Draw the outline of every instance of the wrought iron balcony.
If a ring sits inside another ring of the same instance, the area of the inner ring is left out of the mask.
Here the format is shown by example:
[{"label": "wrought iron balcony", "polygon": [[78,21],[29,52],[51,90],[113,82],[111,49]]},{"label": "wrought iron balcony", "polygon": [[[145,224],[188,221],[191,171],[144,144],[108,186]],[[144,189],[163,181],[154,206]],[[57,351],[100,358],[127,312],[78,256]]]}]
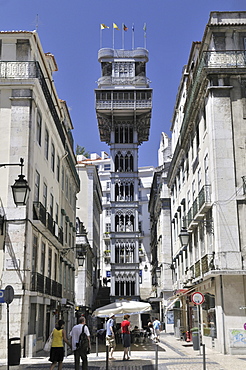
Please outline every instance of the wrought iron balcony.
[{"label": "wrought iron balcony", "polygon": [[49,230],[55,241],[57,240],[59,243],[63,245],[63,232],[61,228],[59,228],[57,224],[46,210],[44,206],[43,206],[41,202],[33,202],[33,220],[37,220],[42,222],[41,227],[42,231],[47,228]]},{"label": "wrought iron balcony", "polygon": [[35,220],[39,220],[44,224],[42,225],[46,226],[46,210],[44,206],[43,206],[41,202],[33,202],[33,219]]},{"label": "wrought iron balcony", "polygon": [[61,298],[62,296],[62,285],[59,283],[37,272],[33,272],[31,278],[31,291],[33,291],[41,293],[45,293],[45,294]]},{"label": "wrought iron balcony", "polygon": [[204,185],[200,191],[197,198],[194,201],[186,216],[184,218],[184,223],[187,228],[191,225],[192,222],[198,219],[203,217],[205,212],[211,207],[211,199],[210,190],[211,186],[209,185]]}]

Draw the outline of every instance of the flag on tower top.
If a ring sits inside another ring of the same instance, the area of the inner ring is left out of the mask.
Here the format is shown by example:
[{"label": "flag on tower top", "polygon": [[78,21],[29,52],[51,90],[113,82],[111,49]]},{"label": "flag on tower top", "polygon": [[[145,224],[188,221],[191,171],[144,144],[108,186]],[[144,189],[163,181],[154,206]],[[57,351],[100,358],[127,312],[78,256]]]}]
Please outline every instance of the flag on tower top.
[{"label": "flag on tower top", "polygon": [[126,31],[128,30],[128,28],[124,23],[123,25],[123,30]]},{"label": "flag on tower top", "polygon": [[120,30],[116,24],[117,23],[113,23],[113,28],[118,29],[116,30]]},{"label": "flag on tower top", "polygon": [[102,30],[103,29],[110,28],[104,24],[100,24]]}]

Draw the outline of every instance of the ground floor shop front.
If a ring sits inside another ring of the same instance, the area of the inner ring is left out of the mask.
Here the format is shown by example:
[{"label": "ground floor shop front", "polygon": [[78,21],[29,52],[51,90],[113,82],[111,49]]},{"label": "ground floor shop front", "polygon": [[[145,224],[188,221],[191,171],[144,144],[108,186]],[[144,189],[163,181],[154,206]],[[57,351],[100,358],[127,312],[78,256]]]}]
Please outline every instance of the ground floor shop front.
[{"label": "ground floor shop front", "polygon": [[[198,332],[200,343],[204,343],[206,347],[216,350],[224,354],[246,354],[246,277],[244,272],[230,272],[216,271],[212,276],[208,276],[207,278],[188,288],[177,292],[167,307],[166,316],[173,319],[175,336],[183,339],[187,341],[192,341],[192,336]],[[194,304],[192,297],[195,292],[200,292],[204,298],[204,302],[200,304]]]}]

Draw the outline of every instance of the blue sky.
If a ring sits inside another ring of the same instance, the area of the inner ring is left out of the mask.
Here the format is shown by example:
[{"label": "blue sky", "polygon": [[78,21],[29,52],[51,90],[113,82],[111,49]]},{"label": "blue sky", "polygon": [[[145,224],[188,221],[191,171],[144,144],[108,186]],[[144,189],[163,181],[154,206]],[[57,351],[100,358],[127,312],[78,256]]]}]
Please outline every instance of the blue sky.
[{"label": "blue sky", "polygon": [[[151,86],[154,90],[153,97],[153,108],[149,141],[141,145],[139,152],[139,166],[152,165],[157,166],[157,153],[161,131],[165,132],[170,136],[170,128],[175,99],[183,67],[187,61],[192,42],[201,40],[211,11],[221,11],[246,10],[245,0],[124,0],[0,0],[0,27],[1,31],[20,30],[33,31],[38,24],[38,32],[44,51],[54,53],[59,70],[54,75],[55,85],[60,99],[66,100],[74,126],[73,134],[75,143],[85,147],[90,152],[95,152],[99,153],[103,150],[109,152],[108,145],[100,142],[94,105],[94,89],[98,86],[95,82],[100,76],[100,65],[97,60],[97,54],[100,47],[100,23],[104,23],[111,28],[103,30],[102,47],[112,47],[112,22],[116,23],[120,29],[123,22],[129,29],[124,35],[124,49],[132,49],[132,38],[131,29],[133,22],[135,29],[135,47],[144,47],[144,37],[143,24],[147,24],[147,48],[149,52],[149,61],[147,65],[147,77],[152,81]],[[114,47],[122,48],[122,38],[121,31],[115,31]]]}]

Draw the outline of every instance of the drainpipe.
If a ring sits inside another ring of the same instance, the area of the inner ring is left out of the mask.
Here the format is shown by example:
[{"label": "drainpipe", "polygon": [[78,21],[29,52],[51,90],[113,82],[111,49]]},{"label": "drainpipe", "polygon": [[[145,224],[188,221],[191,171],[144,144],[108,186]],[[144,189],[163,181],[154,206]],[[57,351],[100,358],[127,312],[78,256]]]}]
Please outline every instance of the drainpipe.
[{"label": "drainpipe", "polygon": [[220,288],[221,300],[222,316],[222,329],[223,337],[222,335],[223,341],[223,354],[226,354],[226,350],[225,337],[225,327],[224,310],[224,303],[223,286],[223,282],[222,275],[220,275]]}]

